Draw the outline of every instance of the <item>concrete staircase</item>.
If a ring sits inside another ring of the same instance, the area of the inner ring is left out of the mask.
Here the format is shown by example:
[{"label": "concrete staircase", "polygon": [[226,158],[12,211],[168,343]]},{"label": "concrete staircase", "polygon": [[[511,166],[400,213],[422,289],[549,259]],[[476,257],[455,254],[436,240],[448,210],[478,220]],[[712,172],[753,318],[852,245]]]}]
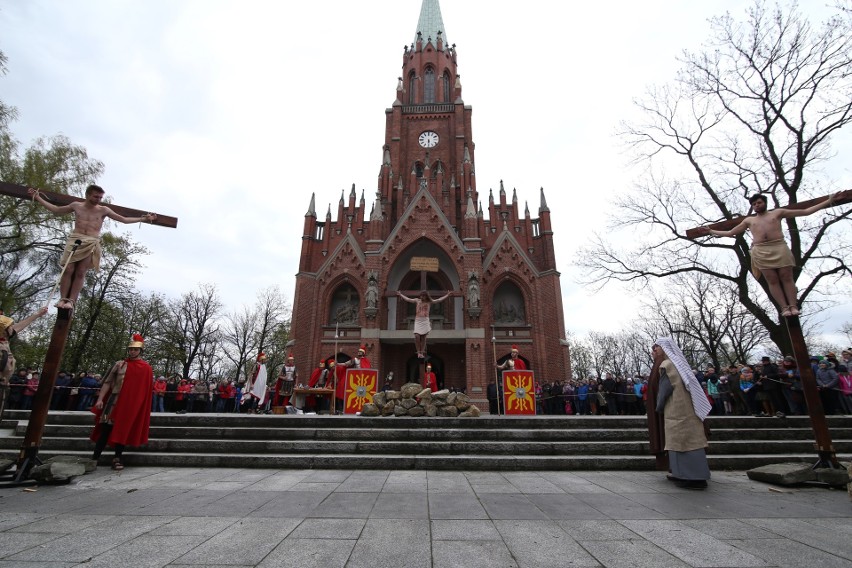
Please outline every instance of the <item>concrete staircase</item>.
[{"label": "concrete staircase", "polygon": [[[588,417],[564,416],[452,418],[364,418],[351,416],[200,414],[153,414],[148,446],[126,451],[127,464],[145,466],[329,469],[532,470],[654,470],[654,459],[649,453],[645,417]],[[808,417],[768,418],[742,417],[711,417],[710,466],[716,470],[741,470],[772,463],[817,461]],[[94,444],[88,440],[94,417],[88,412],[50,412],[38,454],[43,460],[56,455],[90,455]],[[0,457],[16,459],[23,441],[29,412],[8,410],[0,423]],[[830,416],[827,421],[838,457],[847,462],[852,456],[852,416]]]}]

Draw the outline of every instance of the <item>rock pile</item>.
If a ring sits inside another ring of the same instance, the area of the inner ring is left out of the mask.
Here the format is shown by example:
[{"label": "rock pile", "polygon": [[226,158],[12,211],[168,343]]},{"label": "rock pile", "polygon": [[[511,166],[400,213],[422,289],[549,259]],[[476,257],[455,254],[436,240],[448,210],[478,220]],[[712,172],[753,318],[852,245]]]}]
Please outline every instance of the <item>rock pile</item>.
[{"label": "rock pile", "polygon": [[444,390],[433,392],[416,383],[407,383],[398,391],[383,391],[374,395],[372,403],[365,404],[362,409],[361,416],[376,417],[380,416],[441,417],[477,417],[481,415],[478,407],[470,403],[470,398],[465,394]]}]

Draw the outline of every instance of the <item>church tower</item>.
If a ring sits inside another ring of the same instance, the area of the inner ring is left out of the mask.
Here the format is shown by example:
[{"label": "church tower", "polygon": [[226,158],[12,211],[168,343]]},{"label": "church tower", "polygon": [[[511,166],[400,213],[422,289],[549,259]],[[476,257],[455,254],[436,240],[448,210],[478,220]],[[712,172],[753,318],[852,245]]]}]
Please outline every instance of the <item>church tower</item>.
[{"label": "church tower", "polygon": [[347,360],[362,345],[382,377],[394,370],[396,388],[406,381],[420,381],[423,361],[415,352],[413,333],[413,305],[397,299],[398,290],[412,298],[425,289],[435,298],[450,292],[450,298],[432,305],[426,355],[442,387],[463,389],[484,409],[486,385],[495,378],[495,358],[502,361],[514,345],[540,380],[565,379],[570,371],[559,277],[555,260],[550,212],[540,188],[538,217],[532,218],[528,204],[520,211],[516,190],[509,199],[501,180],[497,197],[489,190],[485,210],[477,188],[471,106],[464,105],[456,46],[448,41],[438,0],[423,0],[413,40],[403,49],[402,65],[392,106],[386,110],[386,129],[376,190],[368,213],[363,189],[359,198],[354,184],[348,196],[342,193],[333,218],[330,203],[323,219],[318,216],[314,194],[305,216],[300,267],[296,279],[292,328],[293,350],[304,374],[320,359],[337,354],[338,360]]}]

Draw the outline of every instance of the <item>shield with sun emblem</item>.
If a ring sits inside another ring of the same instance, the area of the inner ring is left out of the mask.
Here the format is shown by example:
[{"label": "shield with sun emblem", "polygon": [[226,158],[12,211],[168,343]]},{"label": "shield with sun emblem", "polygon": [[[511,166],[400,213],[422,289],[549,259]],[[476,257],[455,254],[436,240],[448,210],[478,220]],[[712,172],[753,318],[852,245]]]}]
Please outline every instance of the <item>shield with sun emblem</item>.
[{"label": "shield with sun emblem", "polygon": [[526,370],[522,371],[518,370],[507,370],[503,372],[503,386],[504,410],[506,415],[536,415],[534,383],[534,375],[533,371]]},{"label": "shield with sun emblem", "polygon": [[374,369],[348,369],[346,374],[344,399],[345,403],[344,414],[353,414],[362,410],[364,404],[372,401],[377,389],[378,370]]}]

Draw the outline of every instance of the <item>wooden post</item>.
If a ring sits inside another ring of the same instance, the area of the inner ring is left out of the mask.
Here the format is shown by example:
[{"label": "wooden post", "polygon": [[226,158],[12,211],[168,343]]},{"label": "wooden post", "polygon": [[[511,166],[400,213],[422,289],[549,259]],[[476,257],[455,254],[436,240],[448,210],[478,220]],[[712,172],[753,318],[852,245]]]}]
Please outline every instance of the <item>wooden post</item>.
[{"label": "wooden post", "polygon": [[32,467],[41,463],[38,459],[38,449],[40,445],[54,388],[55,383],[70,328],[71,316],[71,309],[59,309],[43,367],[41,379],[33,403],[24,439],[17,462],[16,481],[20,481],[28,476],[29,472]]},{"label": "wooden post", "polygon": [[816,385],[816,380],[810,365],[810,357],[805,343],[798,316],[787,316],[783,318],[786,322],[799,372],[802,382],[803,390],[815,438],[815,445],[818,455],[818,460],[814,468],[840,468],[828,428],[823,406]]}]

